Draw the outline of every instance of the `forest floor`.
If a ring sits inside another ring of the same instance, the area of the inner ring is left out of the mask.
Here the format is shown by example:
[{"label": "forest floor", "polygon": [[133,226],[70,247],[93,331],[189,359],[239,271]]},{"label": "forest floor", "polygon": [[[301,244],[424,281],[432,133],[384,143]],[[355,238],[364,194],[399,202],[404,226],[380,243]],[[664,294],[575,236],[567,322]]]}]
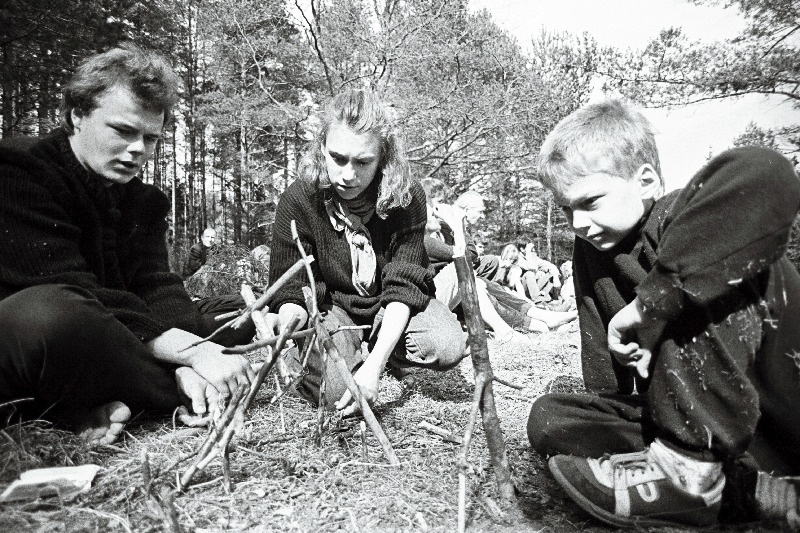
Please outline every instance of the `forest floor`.
[{"label": "forest floor", "polygon": [[[0,434],[0,490],[28,468],[94,463],[102,467],[89,491],[66,503],[57,499],[0,505],[0,532],[173,532],[166,510],[173,509],[182,532],[264,532],[275,531],[322,532],[423,531],[448,532],[457,530],[458,474],[457,457],[460,446],[418,427],[423,420],[461,436],[468,418],[474,381],[469,358],[458,367],[445,373],[419,371],[413,384],[384,376],[376,411],[402,463],[395,468],[388,465],[375,438],[368,432],[365,450],[357,421],[339,421],[325,434],[321,448],[314,444],[316,411],[299,399],[286,397],[281,408],[257,401],[251,410],[249,438],[236,440],[231,452],[232,492],[225,492],[219,463],[215,461],[182,493],[175,494],[173,506],[165,505],[188,458],[203,440],[203,435],[185,436],[185,429],[164,420],[137,420],[129,425],[123,439],[114,445],[86,448],[73,436],[39,421],[7,428]],[[613,531],[597,524],[568,500],[551,476],[543,460],[532,453],[526,437],[525,424],[532,399],[543,392],[581,389],[578,327],[574,323],[564,331],[532,335],[530,345],[488,343],[495,374],[524,388],[520,391],[496,383],[494,389],[518,500],[518,513],[501,513],[482,428],[477,425],[469,459],[472,465],[467,494],[467,531],[531,532]],[[146,450],[151,470],[150,491],[143,486],[142,456]],[[756,529],[729,528],[725,531],[764,531],[763,525]],[[661,528],[661,532],[684,530]]]}]

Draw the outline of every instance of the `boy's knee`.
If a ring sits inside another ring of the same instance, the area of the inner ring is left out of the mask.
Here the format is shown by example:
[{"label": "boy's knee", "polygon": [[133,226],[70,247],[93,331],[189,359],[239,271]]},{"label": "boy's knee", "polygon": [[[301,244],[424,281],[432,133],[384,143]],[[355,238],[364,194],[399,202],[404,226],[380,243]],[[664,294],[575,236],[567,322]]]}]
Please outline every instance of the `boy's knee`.
[{"label": "boy's knee", "polygon": [[558,406],[556,401],[548,393],[535,400],[532,406],[527,423],[527,433],[529,441],[533,449],[543,455],[552,455],[555,447],[552,445],[559,438],[553,434],[557,429],[556,421],[552,413],[558,412]]}]

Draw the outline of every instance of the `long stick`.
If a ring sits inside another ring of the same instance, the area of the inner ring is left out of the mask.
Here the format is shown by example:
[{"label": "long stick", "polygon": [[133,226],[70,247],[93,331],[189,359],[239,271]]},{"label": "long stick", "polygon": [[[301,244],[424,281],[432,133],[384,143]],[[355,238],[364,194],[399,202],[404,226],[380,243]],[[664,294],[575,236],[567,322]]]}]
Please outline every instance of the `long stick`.
[{"label": "long stick", "polygon": [[484,325],[480,313],[474,274],[465,256],[465,247],[461,247],[461,255],[454,258],[462,304],[469,334],[471,357],[476,376],[476,388],[480,376],[485,380],[485,384],[480,405],[480,409],[491,459],[500,496],[508,502],[516,502],[505,445],[494,400],[492,383],[493,373],[489,357]]}]

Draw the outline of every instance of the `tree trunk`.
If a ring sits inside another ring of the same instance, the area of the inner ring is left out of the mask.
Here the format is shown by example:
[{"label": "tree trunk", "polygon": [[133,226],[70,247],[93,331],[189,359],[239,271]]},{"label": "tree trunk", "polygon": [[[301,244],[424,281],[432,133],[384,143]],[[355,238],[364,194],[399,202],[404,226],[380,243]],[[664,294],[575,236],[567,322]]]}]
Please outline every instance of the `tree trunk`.
[{"label": "tree trunk", "polygon": [[13,43],[3,44],[3,67],[0,71],[0,83],[2,83],[2,103],[0,104],[2,108],[2,138],[10,137],[12,134],[12,128],[15,120],[14,111],[14,105],[15,85],[13,77],[9,71],[9,65],[14,65],[15,52]]},{"label": "tree trunk", "polygon": [[548,195],[547,204],[547,214],[546,233],[547,255],[547,260],[551,262],[553,261],[553,201],[552,195]]}]

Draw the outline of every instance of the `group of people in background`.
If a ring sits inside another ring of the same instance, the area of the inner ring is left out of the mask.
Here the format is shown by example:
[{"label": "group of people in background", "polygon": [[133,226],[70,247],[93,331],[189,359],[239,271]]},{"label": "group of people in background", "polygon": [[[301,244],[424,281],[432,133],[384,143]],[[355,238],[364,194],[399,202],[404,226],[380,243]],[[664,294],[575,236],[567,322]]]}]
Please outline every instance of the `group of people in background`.
[{"label": "group of people in background", "polygon": [[[373,91],[344,89],[321,112],[319,131],[305,154],[296,179],[281,196],[275,216],[268,280],[272,285],[300,256],[290,228],[294,219],[302,248],[316,258],[312,266],[317,304],[336,345],[367,401],[377,400],[380,375],[387,368],[451,369],[467,354],[467,336],[452,310],[459,304],[452,260],[454,244],[465,243],[476,271],[481,316],[501,340],[558,326],[579,316],[585,394],[544,394],[531,407],[527,430],[532,447],[548,458],[552,475],[572,500],[597,519],[616,526],[710,526],[721,521],[779,519],[797,523],[800,464],[800,366],[800,275],[785,256],[789,232],[800,207],[800,181],[786,157],[765,148],[744,148],[726,152],[708,162],[683,190],[665,195],[652,127],[640,113],[619,99],[590,104],[563,119],[544,141],[539,158],[538,175],[563,210],[576,237],[572,264],[558,269],[535,255],[532,245],[503,251],[492,274],[470,237],[484,214],[484,198],[469,190],[447,204],[448,192],[432,180],[415,180],[387,105]],[[46,416],[84,432],[88,441],[113,442],[134,412],[168,413],[183,403],[202,415],[216,398],[252,381],[255,373],[245,357],[222,354],[222,345],[247,343],[255,331],[242,329],[217,342],[194,343],[210,332],[215,314],[228,311],[237,300],[193,301],[168,265],[164,236],[169,203],[164,193],[137,177],[152,154],[175,101],[178,80],[163,57],[125,45],[84,61],[65,90],[62,128],[39,139],[11,139],[0,144],[0,221],[5,239],[0,262],[0,409]],[[313,348],[298,393],[317,404],[322,375],[327,377],[326,404],[349,416],[359,408],[331,365]],[[267,321],[277,334],[291,322],[305,328],[308,318],[300,276],[276,291]],[[287,364],[299,371],[302,344],[286,353]],[[190,257],[201,261],[211,244],[204,243]]]}]

